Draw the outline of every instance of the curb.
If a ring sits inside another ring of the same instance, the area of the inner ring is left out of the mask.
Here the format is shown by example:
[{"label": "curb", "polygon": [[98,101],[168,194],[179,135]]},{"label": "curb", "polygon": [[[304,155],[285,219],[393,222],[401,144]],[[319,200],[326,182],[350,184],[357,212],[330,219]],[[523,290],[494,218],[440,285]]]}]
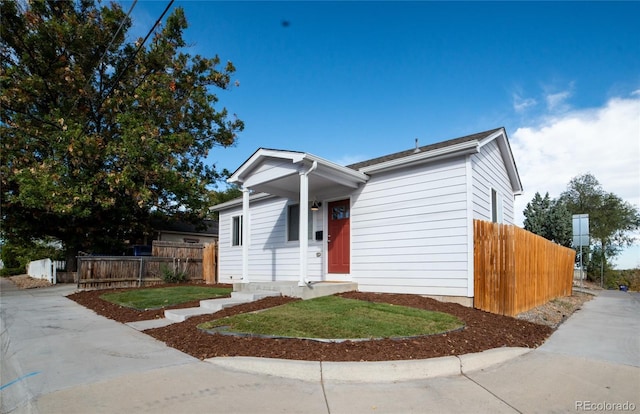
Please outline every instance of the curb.
[{"label": "curb", "polygon": [[373,383],[405,381],[460,375],[473,371],[482,370],[518,357],[530,352],[530,348],[505,348],[492,349],[477,353],[417,360],[376,361],[368,362],[335,362],[307,361],[251,357],[217,357],[203,360],[216,366],[232,370],[312,382],[332,381],[343,382]]}]

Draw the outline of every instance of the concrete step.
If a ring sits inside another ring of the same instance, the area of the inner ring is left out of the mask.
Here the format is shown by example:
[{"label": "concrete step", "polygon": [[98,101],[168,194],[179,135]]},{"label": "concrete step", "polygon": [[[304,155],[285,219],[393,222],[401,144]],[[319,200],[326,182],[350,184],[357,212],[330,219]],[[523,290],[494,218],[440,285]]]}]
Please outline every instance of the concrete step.
[{"label": "concrete step", "polygon": [[257,291],[253,292],[232,292],[231,298],[225,298],[202,300],[199,307],[178,309],[164,310],[165,318],[171,321],[178,322],[182,322],[192,316],[208,314],[212,314],[219,311],[224,308],[254,301],[271,296],[280,296],[280,292],[268,291]]},{"label": "concrete step", "polygon": [[164,314],[166,319],[176,322],[182,322],[190,317],[213,313],[217,312],[209,309],[198,307],[193,308],[173,309],[169,310],[165,310]]},{"label": "concrete step", "polygon": [[236,283],[233,285],[234,293],[239,292],[247,293],[260,292],[274,292],[279,293],[284,296],[296,297],[304,299],[309,299],[322,296],[333,295],[333,294],[357,290],[358,286],[356,282],[338,282],[326,281],[312,282],[304,286],[298,286],[298,282],[294,281],[282,281],[280,282],[264,282]]},{"label": "concrete step", "polygon": [[235,291],[230,294],[233,299],[243,300],[247,302],[259,300],[268,297],[282,296],[280,292],[276,291],[256,290],[257,291],[243,292]]},{"label": "concrete step", "polygon": [[157,319],[141,321],[125,323],[129,326],[139,331],[143,331],[149,329],[164,327],[175,323],[175,321],[165,318]]},{"label": "concrete step", "polygon": [[216,312],[224,308],[247,302],[247,301],[234,298],[223,298],[219,299],[200,300],[200,307],[211,310],[211,313]]}]

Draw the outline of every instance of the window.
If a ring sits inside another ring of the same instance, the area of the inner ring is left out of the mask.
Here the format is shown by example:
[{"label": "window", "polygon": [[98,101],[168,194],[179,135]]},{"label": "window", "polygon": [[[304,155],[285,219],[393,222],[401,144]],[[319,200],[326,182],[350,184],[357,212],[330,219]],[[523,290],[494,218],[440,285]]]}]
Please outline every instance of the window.
[{"label": "window", "polygon": [[233,216],[232,219],[232,246],[242,246],[242,227],[243,223],[242,216]]},{"label": "window", "polygon": [[[287,213],[287,241],[299,241],[299,232],[300,210],[299,204],[288,205]],[[309,212],[308,217],[308,239],[311,240],[313,233],[313,214]]]},{"label": "window", "polygon": [[503,201],[496,190],[492,188],[491,191],[491,218],[492,222],[497,223],[503,223]]},{"label": "window", "polygon": [[332,208],[332,220],[341,220],[348,219],[349,217],[349,209],[347,206],[341,205],[343,206],[336,206]]},{"label": "window", "polygon": [[497,192],[496,190],[492,188],[491,191],[491,218],[492,222],[496,223],[498,222],[497,203]]}]

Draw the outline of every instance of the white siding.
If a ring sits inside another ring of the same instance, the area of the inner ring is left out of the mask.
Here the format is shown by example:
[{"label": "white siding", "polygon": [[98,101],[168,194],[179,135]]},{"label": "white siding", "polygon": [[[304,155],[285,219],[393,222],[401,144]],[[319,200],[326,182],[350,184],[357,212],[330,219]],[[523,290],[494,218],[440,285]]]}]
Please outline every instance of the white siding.
[{"label": "white siding", "polygon": [[467,191],[465,161],[463,157],[427,165],[373,175],[366,185],[352,197],[351,232],[352,238],[351,275],[361,291],[393,292],[438,295],[468,296],[468,268],[467,253],[468,245],[466,211],[467,207]]},{"label": "white siding", "polygon": [[[502,216],[505,223],[514,223],[513,190],[498,146],[495,140],[481,147],[479,153],[434,162],[423,165],[372,174],[368,182],[350,194],[341,198],[351,198],[351,278],[362,291],[388,292],[473,297],[473,218],[491,220],[491,188],[495,189],[502,204]],[[292,201],[275,197],[253,201],[250,206],[250,217],[243,219],[249,226],[249,265],[249,281],[297,281],[299,277],[299,242],[286,242],[287,206]],[[231,246],[231,231],[232,217],[242,214],[242,206],[237,206],[220,212],[219,235],[219,280],[224,283],[239,282],[242,272],[242,246]],[[326,272],[326,241],[310,240],[308,253],[309,279],[313,281],[332,279]],[[325,217],[328,200],[322,200],[323,208],[313,214],[314,225],[312,232],[326,229]],[[261,179],[290,166],[266,163],[253,173]]]},{"label": "white siding", "polygon": [[[249,231],[250,235],[249,246],[249,280],[253,282],[299,280],[299,242],[286,242],[286,225],[288,200],[281,198],[267,199],[250,204]],[[232,283],[240,281],[242,273],[242,246],[231,246],[231,222],[233,216],[242,215],[242,206],[220,212],[219,245],[219,279],[221,283]],[[322,256],[318,257],[317,253],[322,251],[322,242],[311,240],[309,244],[308,262],[309,266],[309,280],[317,281],[322,279]],[[314,213],[314,232],[322,229],[321,210]]]},{"label": "white siding", "polygon": [[514,195],[505,165],[496,141],[494,140],[482,147],[480,153],[475,154],[471,157],[473,172],[472,171],[473,183],[473,218],[490,221],[492,220],[491,209],[491,188],[495,189],[502,204],[503,222],[507,224],[514,224]]}]

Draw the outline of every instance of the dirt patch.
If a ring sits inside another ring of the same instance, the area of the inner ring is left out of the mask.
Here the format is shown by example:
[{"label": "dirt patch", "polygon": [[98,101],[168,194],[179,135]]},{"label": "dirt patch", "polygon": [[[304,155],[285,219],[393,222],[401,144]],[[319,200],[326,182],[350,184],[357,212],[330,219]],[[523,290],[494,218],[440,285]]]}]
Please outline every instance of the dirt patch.
[{"label": "dirt patch", "polygon": [[581,292],[576,292],[571,296],[554,299],[541,306],[532,309],[526,312],[520,313],[515,317],[538,324],[550,326],[555,329],[577,310],[581,308],[584,303],[592,299],[593,295]]},{"label": "dirt patch", "polygon": [[53,286],[48,280],[42,279],[33,278],[25,274],[20,275],[9,277],[9,280],[16,285],[19,289],[28,289],[46,287]]},{"label": "dirt patch", "polygon": [[[448,313],[461,319],[466,325],[463,330],[429,337],[396,340],[390,339],[357,342],[327,343],[298,339],[241,338],[203,332],[196,328],[200,323],[240,313],[256,311],[291,302],[299,299],[284,297],[270,297],[261,300],[224,309],[214,314],[199,316],[161,328],[151,329],[144,332],[174,348],[201,359],[219,356],[248,356],[317,361],[369,361],[421,359],[472,353],[500,347],[523,347],[534,348],[542,344],[554,330],[547,324],[534,323],[528,320],[497,315],[451,303],[445,303],[417,295],[350,292],[340,295],[348,298],[406,306]],[[107,291],[89,291],[72,294],[68,297],[101,315],[122,322],[138,321],[163,317],[163,310],[141,312],[115,305],[98,298]],[[178,307],[197,307],[196,303],[183,304]]]}]

